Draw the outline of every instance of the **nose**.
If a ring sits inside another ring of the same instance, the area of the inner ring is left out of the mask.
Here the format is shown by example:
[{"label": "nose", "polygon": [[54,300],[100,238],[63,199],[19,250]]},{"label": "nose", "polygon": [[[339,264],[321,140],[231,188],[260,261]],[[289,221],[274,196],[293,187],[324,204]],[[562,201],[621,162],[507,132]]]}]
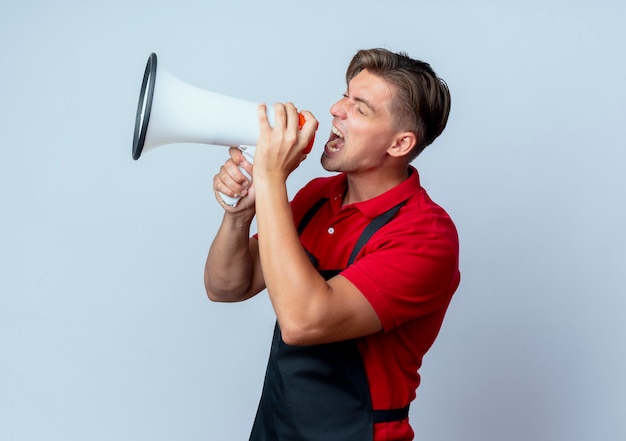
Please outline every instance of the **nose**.
[{"label": "nose", "polygon": [[347,98],[344,97],[331,106],[330,111],[331,115],[335,117],[344,118],[346,114],[346,107],[345,103],[347,99]]}]

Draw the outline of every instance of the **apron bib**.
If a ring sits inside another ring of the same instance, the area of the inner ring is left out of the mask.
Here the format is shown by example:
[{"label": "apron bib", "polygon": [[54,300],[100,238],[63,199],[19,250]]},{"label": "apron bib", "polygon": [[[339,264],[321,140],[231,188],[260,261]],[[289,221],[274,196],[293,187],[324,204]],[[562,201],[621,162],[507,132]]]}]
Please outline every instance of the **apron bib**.
[{"label": "apron bib", "polygon": [[[399,421],[408,417],[408,406],[400,409],[373,410],[366,372],[355,340],[348,340],[319,345],[303,346],[292,346],[285,343],[281,336],[280,325],[276,322],[262,394],[249,441],[371,441],[373,437],[373,424],[377,422]],[[404,203],[403,202],[373,220],[364,230],[351,254],[348,265],[352,264],[360,250],[374,233],[391,219]],[[299,235],[326,200],[322,198],[306,213],[298,227]],[[326,270],[319,273],[327,280],[343,270]],[[307,252],[313,264],[317,263],[315,257]]]}]

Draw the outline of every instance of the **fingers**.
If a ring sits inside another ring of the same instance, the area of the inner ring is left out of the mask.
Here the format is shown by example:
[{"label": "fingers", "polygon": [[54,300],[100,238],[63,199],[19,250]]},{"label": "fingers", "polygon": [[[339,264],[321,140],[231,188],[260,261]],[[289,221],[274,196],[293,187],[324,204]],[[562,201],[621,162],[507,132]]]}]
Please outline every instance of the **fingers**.
[{"label": "fingers", "polygon": [[241,161],[241,165],[237,165],[236,161],[230,158],[221,168],[217,175],[214,176],[213,183],[213,187],[215,191],[234,198],[246,196],[251,183],[250,178],[252,171],[252,166],[244,160]]},{"label": "fingers", "polygon": [[304,119],[304,124],[301,125],[301,135],[305,138],[309,140],[310,144],[314,139],[315,134],[319,126],[319,122],[311,112],[306,110],[300,112]]},{"label": "fingers", "polygon": [[241,170],[244,175],[250,180],[252,175],[252,167],[251,160],[253,162],[254,150],[251,146],[246,146],[246,150],[248,151],[248,155],[253,155],[249,158],[247,158],[243,151],[244,145],[239,147],[229,147],[229,154],[232,160]]},{"label": "fingers", "polygon": [[289,102],[285,103],[275,103],[270,110],[265,104],[260,104],[257,108],[257,115],[262,129],[277,129],[281,130],[290,129],[294,129],[299,127],[299,114],[297,109],[293,103]]},{"label": "fingers", "polygon": [[305,130],[305,129],[309,128],[315,131],[317,130],[319,126],[319,122],[311,112],[307,110],[304,110],[299,113],[304,117],[304,124],[302,124],[301,129]]},{"label": "fingers", "polygon": [[273,130],[283,132],[279,139],[287,139],[295,144],[297,141],[311,140],[319,125],[318,121],[310,111],[303,111],[299,112],[295,105],[290,101],[285,103],[275,103],[271,109],[274,118],[273,125],[270,125],[272,117],[268,118],[267,106],[264,104],[258,105],[258,115],[261,126],[261,130],[268,134]]},{"label": "fingers", "polygon": [[266,105],[267,104],[262,103],[257,106],[257,116],[259,121],[259,125],[261,130],[266,129],[271,129],[271,125],[269,120],[267,111],[268,109]]}]

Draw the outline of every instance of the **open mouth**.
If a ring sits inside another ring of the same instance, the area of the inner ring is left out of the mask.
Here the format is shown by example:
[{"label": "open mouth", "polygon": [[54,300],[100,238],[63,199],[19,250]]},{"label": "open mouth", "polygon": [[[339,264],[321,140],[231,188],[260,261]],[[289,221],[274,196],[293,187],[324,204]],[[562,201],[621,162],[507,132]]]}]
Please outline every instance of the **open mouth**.
[{"label": "open mouth", "polygon": [[342,132],[333,125],[332,125],[330,137],[326,145],[327,152],[331,153],[338,152],[344,146],[345,142]]}]

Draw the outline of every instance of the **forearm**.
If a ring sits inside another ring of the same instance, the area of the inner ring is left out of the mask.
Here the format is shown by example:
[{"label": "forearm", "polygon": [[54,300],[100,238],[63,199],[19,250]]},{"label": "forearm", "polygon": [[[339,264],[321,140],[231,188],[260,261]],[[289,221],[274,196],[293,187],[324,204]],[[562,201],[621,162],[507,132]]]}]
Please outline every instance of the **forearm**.
[{"label": "forearm", "polygon": [[233,215],[225,212],[221,226],[210,248],[205,267],[205,286],[208,297],[214,301],[239,301],[250,297],[255,294],[255,274],[256,260],[250,246],[249,232],[253,216],[241,215]]},{"label": "forearm", "polygon": [[259,177],[257,184],[257,223],[259,230],[259,254],[263,267],[264,279],[268,289],[268,293],[284,335],[291,333],[299,336],[303,333],[313,332],[319,324],[317,317],[323,316],[323,297],[329,294],[329,286],[310,262],[300,242],[294,223],[285,185],[280,179],[274,180]]},{"label": "forearm", "polygon": [[354,308],[355,304],[371,308],[356,289],[340,277],[327,282],[312,264],[302,246],[295,226],[286,188],[287,177],[307,157],[303,152],[315,133],[317,121],[311,113],[304,111],[305,123],[300,129],[298,114],[292,103],[275,104],[275,126],[269,127],[264,106],[259,107],[259,117],[261,132],[255,155],[254,184],[256,195],[256,216],[259,233],[258,252],[263,269],[263,276],[268,293],[281,328],[283,340],[288,344],[306,345],[324,343],[363,334],[361,325],[354,326],[353,317],[362,317],[361,308]]}]

